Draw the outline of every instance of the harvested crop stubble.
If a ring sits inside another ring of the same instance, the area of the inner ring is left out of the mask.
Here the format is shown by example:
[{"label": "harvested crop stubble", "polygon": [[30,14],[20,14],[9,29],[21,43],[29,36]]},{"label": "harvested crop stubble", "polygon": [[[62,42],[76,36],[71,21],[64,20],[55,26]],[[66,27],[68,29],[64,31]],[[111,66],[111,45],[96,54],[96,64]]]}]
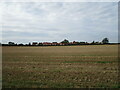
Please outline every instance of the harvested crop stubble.
[{"label": "harvested crop stubble", "polygon": [[21,46],[15,47],[2,47],[3,51],[3,58],[2,56],[3,62],[3,88],[13,87],[20,88],[52,88],[50,87],[57,88],[71,88],[92,87],[119,87],[118,82],[118,46],[116,45],[88,45],[85,46],[55,46],[49,47],[51,46],[43,47],[19,47]]}]

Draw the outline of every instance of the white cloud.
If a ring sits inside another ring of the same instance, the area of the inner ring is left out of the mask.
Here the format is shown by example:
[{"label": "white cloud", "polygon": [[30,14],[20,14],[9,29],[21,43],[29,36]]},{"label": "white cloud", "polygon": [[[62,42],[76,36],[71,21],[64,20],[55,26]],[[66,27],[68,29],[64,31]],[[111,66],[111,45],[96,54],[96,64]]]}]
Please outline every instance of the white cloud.
[{"label": "white cloud", "polygon": [[[17,41],[17,39],[22,38],[24,37],[21,37],[23,33],[26,33],[26,36],[24,36],[26,42],[29,41],[28,37],[30,38],[34,38],[41,41],[45,40],[48,41],[52,41],[56,40],[57,41],[61,40],[65,38],[72,40],[76,40],[80,41],[81,39],[87,41],[91,41],[92,39],[99,40],[107,36],[111,39],[111,42],[117,42],[117,16],[117,3],[97,3],[99,2],[95,3],[96,2],[90,3],[86,2],[82,3],[71,2],[67,3],[63,2],[49,3],[42,3],[44,2],[39,3],[27,2],[28,3],[18,2],[10,3],[12,2],[6,2],[8,3],[3,3],[1,6],[3,11],[2,13],[3,21],[2,19],[3,31],[3,42],[9,41],[12,40]],[[6,32],[15,32],[14,35],[8,33]],[[36,33],[40,34],[40,36],[38,35],[35,36]],[[115,35],[110,36],[109,32],[110,33]],[[24,39],[21,39],[21,43],[22,41]],[[16,33],[21,33],[19,34]],[[98,35],[97,37],[95,36]]]}]

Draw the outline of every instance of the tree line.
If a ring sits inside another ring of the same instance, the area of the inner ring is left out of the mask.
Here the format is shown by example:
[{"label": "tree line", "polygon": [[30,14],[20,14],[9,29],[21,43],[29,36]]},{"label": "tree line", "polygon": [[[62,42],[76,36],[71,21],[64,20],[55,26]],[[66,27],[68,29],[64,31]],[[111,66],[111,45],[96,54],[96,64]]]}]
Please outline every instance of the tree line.
[{"label": "tree line", "polygon": [[23,43],[18,44],[13,42],[8,42],[8,44],[0,44],[3,46],[62,46],[75,45],[97,45],[108,44],[112,44],[110,43],[109,43],[109,39],[108,38],[104,38],[101,42],[96,42],[94,41],[90,43],[86,42],[76,42],[78,41],[69,42],[69,40],[65,39],[61,42],[57,43],[59,42],[40,42],[40,43],[38,42],[34,42],[26,44],[21,44]]}]

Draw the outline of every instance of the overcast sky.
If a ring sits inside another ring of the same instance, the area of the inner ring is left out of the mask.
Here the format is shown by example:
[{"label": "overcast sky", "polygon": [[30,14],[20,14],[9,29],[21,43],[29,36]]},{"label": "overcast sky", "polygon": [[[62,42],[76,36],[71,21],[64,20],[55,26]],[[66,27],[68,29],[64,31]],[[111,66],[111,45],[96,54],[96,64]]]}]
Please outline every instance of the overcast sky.
[{"label": "overcast sky", "polygon": [[118,3],[116,2],[65,2],[56,2],[58,3],[52,2],[45,2],[47,3],[39,2],[20,2],[12,3],[8,2],[1,5],[3,10],[2,15],[2,43],[6,43],[10,41],[13,41],[17,43],[27,43],[35,41],[40,42],[53,42],[55,41],[60,42],[65,39],[67,39],[70,41],[85,41],[89,42],[96,41],[100,41],[105,37],[109,38],[110,42],[118,42]]}]

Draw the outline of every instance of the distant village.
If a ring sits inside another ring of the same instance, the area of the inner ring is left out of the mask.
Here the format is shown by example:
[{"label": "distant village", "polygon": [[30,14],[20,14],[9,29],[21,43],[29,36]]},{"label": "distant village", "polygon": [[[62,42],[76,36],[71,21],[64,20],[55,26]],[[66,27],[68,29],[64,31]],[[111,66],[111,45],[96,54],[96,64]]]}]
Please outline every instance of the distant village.
[{"label": "distant village", "polygon": [[76,42],[78,41],[69,42],[69,40],[65,39],[61,42],[57,43],[59,42],[34,42],[26,44],[21,44],[23,43],[18,44],[14,42],[8,42],[8,44],[0,44],[3,46],[63,46],[76,45],[96,45],[109,44],[116,44],[114,43],[109,43],[109,39],[108,38],[104,38],[101,42],[96,42],[94,41],[90,43],[86,42]]}]

